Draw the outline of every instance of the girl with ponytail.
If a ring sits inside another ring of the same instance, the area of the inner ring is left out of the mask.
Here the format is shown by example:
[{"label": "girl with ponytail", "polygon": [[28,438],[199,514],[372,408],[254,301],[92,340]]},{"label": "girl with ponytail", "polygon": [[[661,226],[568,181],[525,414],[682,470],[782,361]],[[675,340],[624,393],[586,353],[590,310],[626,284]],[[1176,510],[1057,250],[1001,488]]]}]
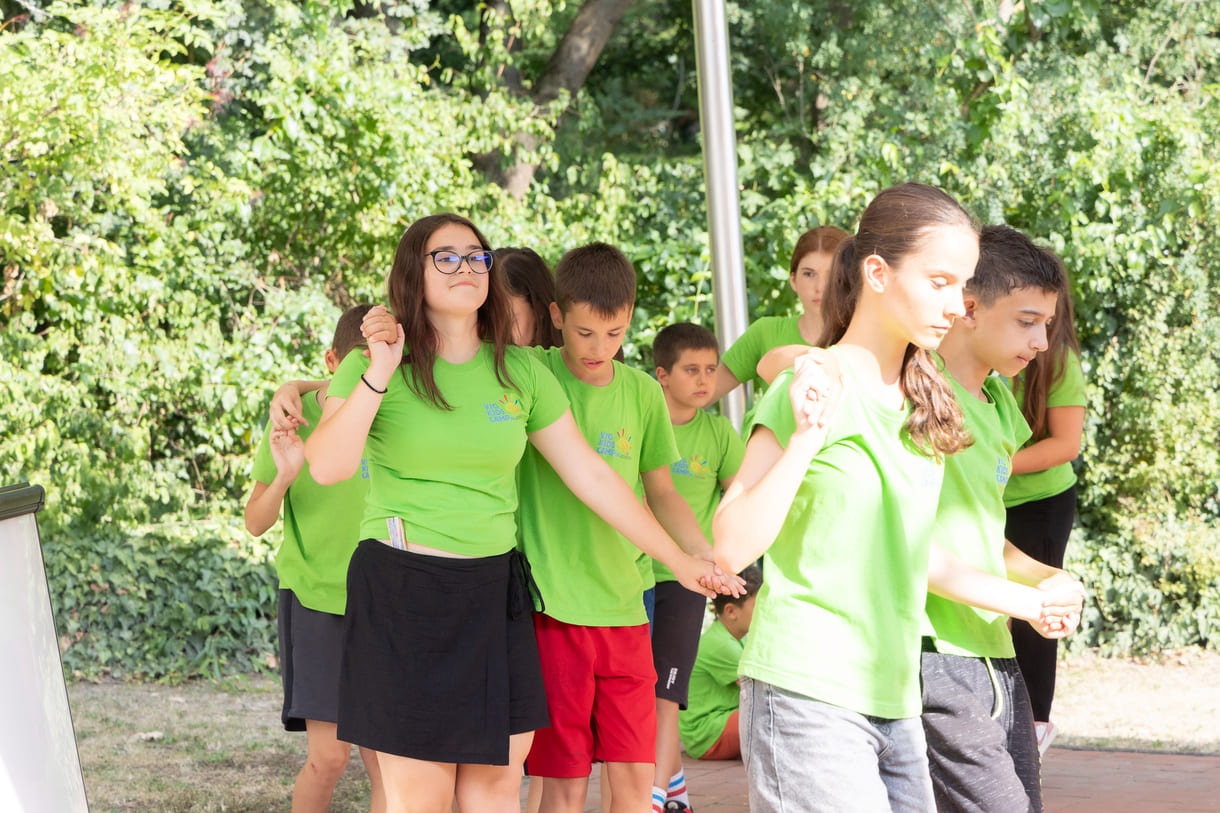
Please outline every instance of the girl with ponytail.
[{"label": "girl with ponytail", "polygon": [[716,562],[734,572],[764,554],[766,575],[742,661],[741,733],[752,811],[841,810],[934,810],[923,731],[919,680],[921,623],[927,591],[1026,619],[1050,629],[1059,623],[1052,610],[1014,604],[999,582],[931,546],[930,533],[939,498],[943,458],[970,445],[960,410],[931,353],[963,311],[963,289],[978,260],[978,233],[970,216],[945,192],[918,183],[882,190],[862,214],[857,235],[838,245],[822,304],[824,350],[810,351],[779,377],[759,404],[739,474],[722,501],[714,522]]}]

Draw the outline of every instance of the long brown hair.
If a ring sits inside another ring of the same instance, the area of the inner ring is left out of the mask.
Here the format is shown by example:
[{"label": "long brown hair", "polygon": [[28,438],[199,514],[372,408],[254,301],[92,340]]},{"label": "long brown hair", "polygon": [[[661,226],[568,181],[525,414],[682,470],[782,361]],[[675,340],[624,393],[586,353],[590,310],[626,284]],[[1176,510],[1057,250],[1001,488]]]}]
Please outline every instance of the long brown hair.
[{"label": "long brown hair", "polygon": [[[387,283],[387,296],[391,309],[404,330],[406,352],[400,364],[400,371],[411,390],[441,409],[453,410],[435,383],[434,371],[438,344],[437,334],[425,311],[424,282],[428,261],[424,252],[429,239],[441,227],[451,224],[465,226],[473,232],[482,248],[491,251],[489,242],[471,221],[453,213],[441,213],[420,218],[409,227],[400,239]],[[495,374],[501,385],[515,389],[505,363],[505,349],[512,341],[512,313],[501,271],[493,260],[488,276],[487,298],[477,312],[478,335],[482,341],[493,345]]]},{"label": "long brown hair", "polygon": [[[845,333],[858,304],[863,283],[863,259],[875,254],[892,266],[898,265],[904,257],[921,247],[930,232],[942,228],[966,228],[978,233],[974,220],[953,198],[937,188],[917,183],[906,183],[882,190],[863,212],[856,236],[845,239],[835,252],[822,303],[823,330],[818,346],[828,347],[839,341]],[[955,453],[968,447],[973,441],[964,427],[964,417],[949,385],[929,351],[910,344],[906,350],[900,376],[900,387],[912,406],[904,427],[912,442],[923,454],[932,457]]]},{"label": "long brown hair", "polygon": [[804,232],[798,239],[794,247],[790,261],[790,277],[794,277],[797,271],[801,259],[811,253],[820,253],[833,254],[837,247],[850,236],[844,230],[832,225],[821,225]]},{"label": "long brown hair", "polygon": [[554,326],[548,306],[555,300],[555,285],[554,276],[544,260],[530,248],[499,248],[495,255],[495,264],[500,266],[509,294],[523,298],[528,305],[534,319],[534,329],[529,345],[545,348],[555,347],[562,343],[562,337]]},{"label": "long brown hair", "polygon": [[[1031,443],[1048,437],[1049,431],[1047,423],[1047,400],[1052,386],[1062,377],[1070,352],[1079,354],[1079,345],[1074,325],[1074,308],[1069,285],[1065,285],[1065,289],[1059,293],[1055,313],[1048,330],[1048,349],[1036,356],[1021,374],[1023,387],[1022,412],[1032,431]],[[1043,261],[1056,267],[1066,283],[1067,275],[1060,259],[1049,249],[1036,247]]]}]

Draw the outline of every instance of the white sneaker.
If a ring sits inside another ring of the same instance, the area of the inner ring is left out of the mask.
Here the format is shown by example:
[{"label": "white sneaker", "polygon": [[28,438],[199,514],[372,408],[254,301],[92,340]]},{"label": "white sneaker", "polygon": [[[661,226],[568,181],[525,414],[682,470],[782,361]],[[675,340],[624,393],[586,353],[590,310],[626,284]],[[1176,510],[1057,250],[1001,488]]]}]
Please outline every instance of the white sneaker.
[{"label": "white sneaker", "polygon": [[1040,758],[1043,758],[1057,735],[1057,727],[1051,722],[1035,722],[1035,729],[1037,742]]}]

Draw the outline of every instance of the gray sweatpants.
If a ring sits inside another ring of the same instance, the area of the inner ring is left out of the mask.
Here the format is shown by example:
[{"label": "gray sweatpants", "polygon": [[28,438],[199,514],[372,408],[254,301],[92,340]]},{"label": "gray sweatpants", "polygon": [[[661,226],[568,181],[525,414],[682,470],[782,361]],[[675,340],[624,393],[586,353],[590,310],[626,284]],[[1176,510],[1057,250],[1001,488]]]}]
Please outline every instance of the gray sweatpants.
[{"label": "gray sweatpants", "polygon": [[958,811],[973,813],[1042,813],[1039,756],[1028,694],[1015,659],[991,659],[991,671],[986,659],[926,652],[922,654],[923,713],[922,720],[927,740],[929,765],[938,812]]}]

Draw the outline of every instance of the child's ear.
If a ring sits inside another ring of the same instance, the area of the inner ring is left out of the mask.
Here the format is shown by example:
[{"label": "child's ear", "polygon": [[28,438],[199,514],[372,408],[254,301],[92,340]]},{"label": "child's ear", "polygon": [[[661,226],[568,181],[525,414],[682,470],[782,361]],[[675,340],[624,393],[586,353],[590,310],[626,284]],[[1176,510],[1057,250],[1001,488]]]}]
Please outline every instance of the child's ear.
[{"label": "child's ear", "polygon": [[324,360],[329,373],[333,374],[339,366],[341,360],[333,348],[329,348],[325,351]]},{"label": "child's ear", "polygon": [[556,302],[551,302],[549,306],[549,310],[553,325],[556,330],[562,330],[563,324],[563,315],[560,308]]},{"label": "child's ear", "polygon": [[888,284],[889,265],[880,255],[872,254],[864,258],[862,265],[864,284],[878,293],[883,293]]},{"label": "child's ear", "polygon": [[964,315],[960,318],[963,323],[972,328],[976,326],[977,322],[976,316],[977,310],[981,307],[976,297],[968,294],[963,296],[964,311]]},{"label": "child's ear", "polygon": [[669,371],[659,365],[655,369],[655,374],[658,381],[662,387],[666,387],[669,376]]}]

